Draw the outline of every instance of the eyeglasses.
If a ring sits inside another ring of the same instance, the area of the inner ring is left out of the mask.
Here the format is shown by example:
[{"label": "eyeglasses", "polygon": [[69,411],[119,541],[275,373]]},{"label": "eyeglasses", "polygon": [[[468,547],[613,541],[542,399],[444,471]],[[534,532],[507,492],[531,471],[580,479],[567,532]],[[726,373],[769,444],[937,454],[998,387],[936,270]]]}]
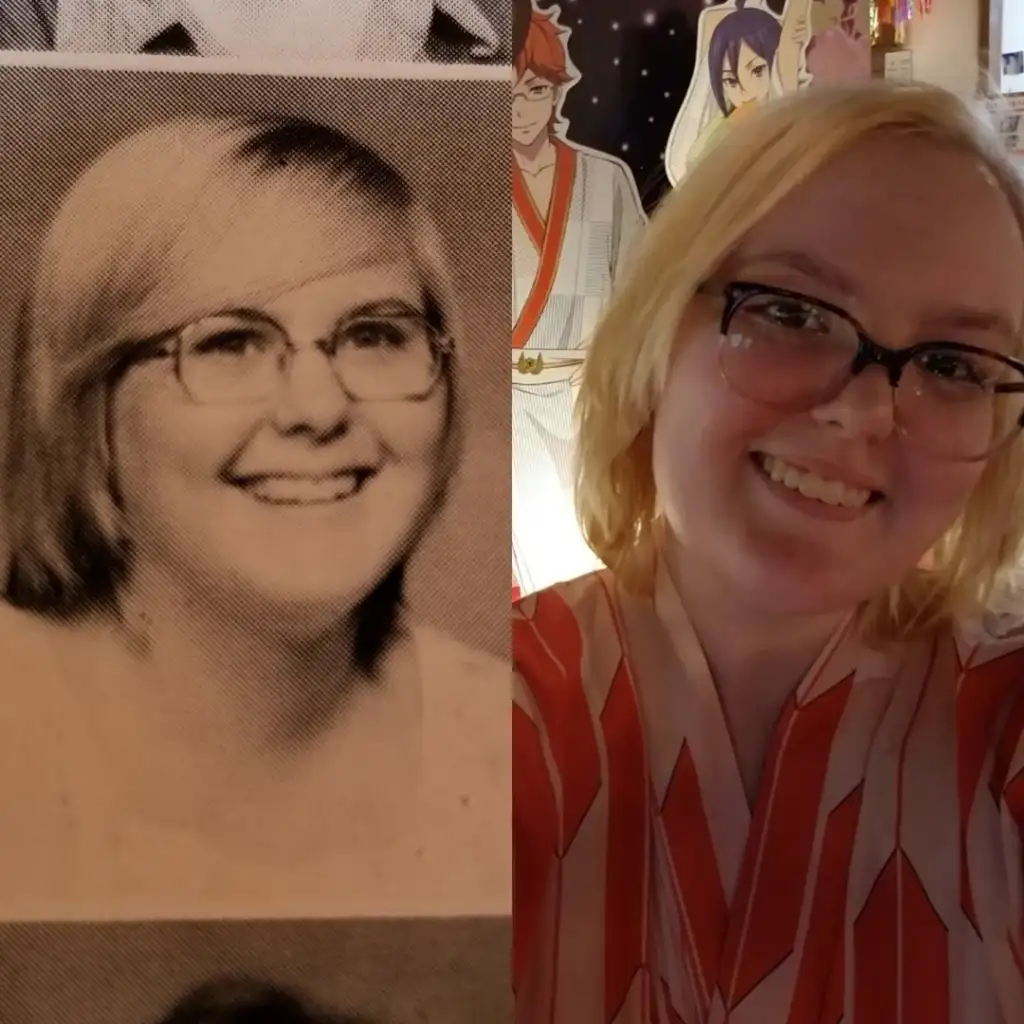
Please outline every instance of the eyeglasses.
[{"label": "eyeglasses", "polygon": [[[294,358],[301,350],[281,327],[269,319],[242,314],[222,314],[196,321],[155,345],[148,358],[173,358],[179,381],[188,395],[199,404],[245,404],[266,402],[277,395]],[[340,322],[329,338],[316,341],[311,346],[323,355],[343,391],[355,401],[422,401],[432,393],[454,348],[451,339],[437,331],[422,315],[411,313],[389,315],[357,316]]]},{"label": "eyeglasses", "polygon": [[731,389],[753,401],[793,412],[808,411],[837,397],[852,379],[874,365],[882,368],[893,391],[895,426],[906,439],[935,458],[962,462],[982,460],[1024,429],[1024,361],[971,345],[943,341],[925,342],[897,350],[877,344],[843,309],[789,290],[738,281],[724,287],[725,306],[721,318],[720,369]]},{"label": "eyeglasses", "polygon": [[521,89],[513,88],[512,100],[520,99],[530,103],[537,103],[547,101],[553,98],[556,89],[552,83],[535,81]]}]

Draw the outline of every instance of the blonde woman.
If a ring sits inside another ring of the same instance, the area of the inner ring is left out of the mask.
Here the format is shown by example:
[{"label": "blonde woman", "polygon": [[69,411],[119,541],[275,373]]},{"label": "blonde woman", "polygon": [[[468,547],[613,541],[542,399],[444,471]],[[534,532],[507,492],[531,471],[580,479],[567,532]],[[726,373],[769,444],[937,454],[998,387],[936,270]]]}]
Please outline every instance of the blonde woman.
[{"label": "blonde woman", "polygon": [[587,538],[609,569],[526,598],[514,612],[515,984],[520,1022],[648,1021],[1023,1024],[1024,1002],[1024,629],[986,616],[989,591],[1019,557],[1024,526],[1023,200],[1019,178],[969,109],[941,90],[870,84],[841,91],[811,89],[767,106],[733,131],[665,201],[593,340],[581,390],[579,509]]},{"label": "blonde woman", "polygon": [[404,601],[406,572],[443,503],[459,457],[459,316],[436,227],[407,179],[380,155],[333,128],[289,117],[176,119],[128,136],[94,161],[71,186],[42,241],[17,340],[1,523],[11,554],[0,627],[0,659],[8,688],[0,719],[0,916],[187,917],[504,910],[507,890],[507,751],[491,698],[507,685],[507,669],[483,654],[409,621]]}]

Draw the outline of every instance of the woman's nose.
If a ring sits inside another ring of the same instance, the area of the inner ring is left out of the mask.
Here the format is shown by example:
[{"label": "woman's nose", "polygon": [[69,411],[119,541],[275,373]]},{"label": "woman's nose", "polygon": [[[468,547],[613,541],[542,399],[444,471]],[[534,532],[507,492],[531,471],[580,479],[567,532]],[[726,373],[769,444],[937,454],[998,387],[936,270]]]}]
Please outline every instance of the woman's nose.
[{"label": "woman's nose", "polygon": [[870,366],[852,378],[833,399],[814,408],[811,412],[812,418],[823,426],[828,426],[841,431],[844,437],[874,440],[880,440],[892,434],[895,424],[895,410],[896,390],[891,386],[886,369],[879,366]]},{"label": "woman's nose", "polygon": [[350,416],[352,402],[336,375],[326,354],[315,348],[293,353],[291,359],[282,367],[282,380],[274,410],[274,421],[279,430],[286,433],[303,431],[319,437],[329,435],[345,427]]}]

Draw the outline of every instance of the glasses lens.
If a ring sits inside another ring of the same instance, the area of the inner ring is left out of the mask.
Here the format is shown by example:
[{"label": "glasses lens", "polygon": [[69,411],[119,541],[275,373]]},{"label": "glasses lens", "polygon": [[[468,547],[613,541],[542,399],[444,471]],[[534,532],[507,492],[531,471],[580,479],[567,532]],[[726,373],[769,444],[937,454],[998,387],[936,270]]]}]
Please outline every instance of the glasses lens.
[{"label": "glasses lens", "polygon": [[433,331],[427,323],[418,317],[365,318],[345,323],[335,339],[335,367],[346,389],[354,398],[364,400],[407,400],[425,397],[433,388],[438,379],[439,359]]},{"label": "glasses lens", "polygon": [[243,403],[263,400],[274,394],[287,344],[273,325],[230,316],[217,316],[200,321],[187,328],[181,335],[180,373],[183,386],[195,400],[204,403]]},{"label": "glasses lens", "polygon": [[983,353],[959,351],[951,346],[936,346],[921,352],[905,370],[896,397],[897,416],[904,432],[916,445],[939,457],[957,460],[971,460],[983,457],[1016,433],[1024,410],[1024,395],[1015,389],[1024,387],[1024,374],[995,356]]},{"label": "glasses lens", "polygon": [[772,293],[759,293],[745,298],[735,309],[728,321],[721,343],[720,358],[722,372],[731,387],[744,396],[758,402],[791,409],[810,408],[829,397],[849,375],[860,341],[851,322],[811,301]]}]

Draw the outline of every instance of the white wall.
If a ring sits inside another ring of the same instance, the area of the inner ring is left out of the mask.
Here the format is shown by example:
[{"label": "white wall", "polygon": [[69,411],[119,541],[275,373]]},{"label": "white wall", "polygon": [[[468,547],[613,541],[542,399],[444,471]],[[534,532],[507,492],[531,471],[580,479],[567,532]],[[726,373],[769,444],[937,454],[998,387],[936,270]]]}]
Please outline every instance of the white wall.
[{"label": "white wall", "polygon": [[[909,28],[907,43],[913,54],[913,73],[916,80],[944,87],[966,98],[973,98],[977,93],[979,69],[980,7],[978,0],[935,0],[931,13],[924,15],[916,13]],[[1024,0],[1003,0],[1006,8],[1016,6],[1024,27]]]},{"label": "white wall", "polygon": [[[1024,51],[1024,0],[1002,0],[1002,36],[1001,53]],[[1015,93],[1024,92],[1024,74],[1002,78],[1002,91]]]}]

